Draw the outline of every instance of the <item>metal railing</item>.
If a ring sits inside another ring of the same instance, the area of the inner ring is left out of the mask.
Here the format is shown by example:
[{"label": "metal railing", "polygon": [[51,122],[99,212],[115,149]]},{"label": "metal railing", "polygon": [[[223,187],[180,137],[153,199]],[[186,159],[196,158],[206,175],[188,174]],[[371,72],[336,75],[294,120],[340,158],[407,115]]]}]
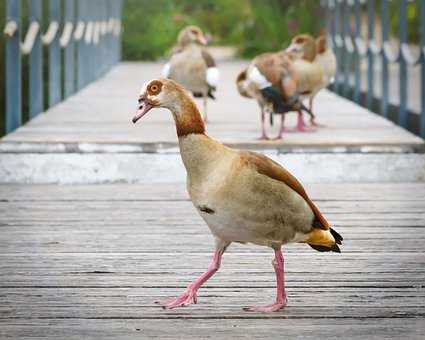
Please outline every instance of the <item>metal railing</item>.
[{"label": "metal railing", "polygon": [[[387,0],[325,0],[321,2],[325,9],[329,39],[337,57],[338,65],[337,75],[331,89],[337,93],[346,97],[392,120],[399,125],[425,138],[425,0],[414,1],[404,0],[391,1]],[[418,51],[416,57],[409,46],[408,35],[408,6],[415,6],[419,18],[420,26],[411,28],[417,30],[420,40],[415,44]],[[396,35],[391,35],[390,5],[397,6],[395,14],[398,18],[398,26]],[[421,87],[415,94],[419,103],[414,111],[408,108],[408,95],[410,90],[418,90],[411,87]],[[416,83],[409,79],[408,67],[415,67],[421,68]],[[391,82],[397,82],[398,89],[390,91]],[[367,36],[361,32],[367,30]],[[399,46],[394,49],[394,44]]]},{"label": "metal railing", "polygon": [[[48,0],[28,0],[28,27],[26,32],[22,32],[21,0],[7,0],[6,7],[6,22],[4,30],[4,36],[6,40],[6,111],[5,118],[6,133],[13,131],[22,124],[22,100],[28,101],[29,119],[66,98],[101,76],[120,60],[121,9],[123,0]],[[28,55],[28,98],[22,98],[22,59]],[[47,93],[48,103],[44,104],[44,83],[48,81]],[[48,16],[43,18],[43,4],[48,6]],[[47,62],[47,79],[44,79],[43,68]],[[43,46],[48,49],[47,58],[43,58]],[[42,33],[43,21],[48,23],[46,31]]]}]

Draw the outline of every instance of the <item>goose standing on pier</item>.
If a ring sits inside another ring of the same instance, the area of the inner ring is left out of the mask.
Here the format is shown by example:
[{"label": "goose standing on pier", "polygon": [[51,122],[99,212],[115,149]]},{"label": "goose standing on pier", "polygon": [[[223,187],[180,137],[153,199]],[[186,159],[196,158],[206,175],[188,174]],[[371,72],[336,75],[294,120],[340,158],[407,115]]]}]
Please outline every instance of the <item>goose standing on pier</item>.
[{"label": "goose standing on pier", "polygon": [[303,132],[308,130],[305,125],[301,111],[305,111],[310,115],[313,122],[315,117],[302,103],[298,91],[298,77],[293,66],[293,60],[283,51],[273,53],[265,53],[254,58],[249,67],[241,72],[236,79],[237,89],[242,96],[256,99],[261,111],[261,139],[265,140],[269,139],[265,131],[265,115],[267,110],[271,114],[281,114],[281,122],[278,136],[274,139],[281,139],[285,128],[284,123],[285,113],[292,111],[297,111],[298,115],[297,130]]},{"label": "goose standing on pier", "polygon": [[168,108],[174,117],[182,160],[187,172],[187,187],[190,198],[195,207],[208,226],[215,239],[215,252],[208,270],[188,286],[185,292],[179,297],[160,303],[165,308],[173,308],[190,305],[197,302],[197,290],[219,269],[223,253],[232,242],[249,243],[273,248],[275,256],[273,263],[277,285],[277,294],[275,302],[267,306],[247,307],[247,311],[273,312],[284,308],[287,303],[284,278],[284,259],[281,249],[283,245],[292,242],[306,243],[318,251],[326,251],[341,252],[337,244],[341,244],[342,238],[331,226],[308,196],[301,184],[282,166],[263,155],[254,152],[234,150],[216,141],[205,134],[204,122],[190,94],[180,85],[169,79],[156,79],[145,84],[142,88],[139,99],[139,108],[133,119],[134,124],[153,108]]},{"label": "goose standing on pier", "polygon": [[207,98],[215,99],[214,93],[218,85],[219,75],[218,69],[213,58],[206,49],[207,39],[201,29],[195,26],[187,26],[178,34],[177,44],[172,51],[172,56],[169,62],[163,67],[163,76],[174,80],[182,85],[187,89],[193,93],[194,97],[203,97],[203,117],[205,123],[208,120],[207,107]]},{"label": "goose standing on pier", "polygon": [[[286,50],[289,55],[295,59],[293,65],[299,80],[299,91],[303,96],[309,100],[309,110],[313,112],[313,101],[318,92],[326,87],[333,81],[336,71],[336,59],[335,55],[331,49],[327,48],[326,43],[326,37],[322,34],[315,40],[310,34],[301,34],[294,37],[290,45]],[[318,126],[313,119],[312,124]]]}]

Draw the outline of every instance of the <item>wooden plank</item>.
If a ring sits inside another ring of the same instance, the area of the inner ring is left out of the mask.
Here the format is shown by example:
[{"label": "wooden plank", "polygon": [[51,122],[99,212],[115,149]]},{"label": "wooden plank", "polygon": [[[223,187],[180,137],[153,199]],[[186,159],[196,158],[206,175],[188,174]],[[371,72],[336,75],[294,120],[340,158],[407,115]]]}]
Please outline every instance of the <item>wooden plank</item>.
[{"label": "wooden plank", "polygon": [[[182,185],[148,186],[117,185],[94,186],[0,186],[0,225],[0,337],[19,338],[80,338],[105,339],[109,337],[130,338],[134,336],[195,339],[211,337],[218,338],[270,337],[339,338],[422,338],[425,334],[425,292],[422,285],[425,272],[425,232],[424,197],[412,185],[371,185],[351,186],[353,190],[347,199],[346,185],[312,186],[316,196],[327,195],[330,199],[319,199],[318,204],[345,237],[342,254],[319,253],[304,245],[289,245],[284,248],[285,256],[286,282],[289,304],[283,311],[271,314],[247,313],[242,311],[243,306],[273,301],[275,291],[274,273],[270,261],[273,256],[271,249],[249,245],[234,244],[225,253],[220,270],[199,292],[199,304],[186,308],[166,312],[152,302],[177,295],[208,266],[214,242],[207,228],[188,200]],[[415,193],[414,197],[406,197],[409,190]]]},{"label": "wooden plank", "polygon": [[[71,101],[64,102],[61,106],[50,110],[43,119],[25,126],[17,132],[6,137],[6,141],[48,142],[141,143],[172,143],[175,147],[177,140],[171,115],[167,111],[149,115],[135,130],[130,121],[140,87],[146,81],[156,77],[161,73],[162,63],[144,62],[146,63],[127,63],[121,64]],[[400,145],[419,149],[423,147],[423,141],[386,120],[350,102],[327,91],[323,91],[318,94],[315,106],[318,120],[327,126],[309,134],[286,134],[284,140],[277,142],[254,142],[259,133],[258,107],[254,101],[241,98],[233,82],[240,70],[246,67],[246,62],[242,60],[221,62],[219,66],[223,78],[218,89],[218,100],[209,104],[211,121],[207,128],[210,135],[222,141],[236,144],[248,142],[253,148],[276,149],[281,145],[308,147],[331,147],[335,146],[354,147],[350,150],[367,150],[369,146],[375,146],[381,152],[399,148]],[[84,55],[85,43],[80,40],[78,51],[78,65],[84,66]],[[290,113],[286,119],[288,127],[295,126],[296,115]],[[79,80],[80,88],[84,82],[84,73],[86,69],[79,67]],[[116,39],[109,37],[110,41],[113,45],[112,54],[117,44]],[[274,126],[269,134],[274,135],[278,127]],[[128,113],[128,121],[122,120]],[[95,119],[101,115],[102,121]],[[81,1],[77,4],[82,5],[86,1]]]},{"label": "wooden plank", "polygon": [[80,340],[83,333],[85,339],[118,339],[128,340],[136,338],[147,338],[170,339],[178,337],[182,339],[225,339],[268,338],[280,338],[284,336],[291,339],[299,338],[311,340],[322,339],[338,340],[343,338],[352,339],[379,339],[402,338],[416,340],[423,339],[425,335],[423,320],[418,318],[410,318],[370,319],[366,322],[355,319],[330,318],[312,319],[303,318],[299,319],[274,319],[264,318],[259,323],[248,317],[243,319],[196,319],[192,320],[175,318],[157,320],[127,319],[49,319],[9,320],[5,321],[0,319],[0,336],[13,339],[33,339],[38,336],[47,339],[73,339]]},{"label": "wooden plank", "polygon": [[[0,185],[0,201],[10,200],[39,201],[110,201],[123,200],[127,201],[138,200],[188,200],[184,183],[156,183],[155,185],[145,184],[120,184],[98,185],[33,185],[29,184],[23,185],[4,184]],[[341,184],[306,184],[305,187],[312,199],[319,201],[335,201],[339,203],[346,201],[354,201],[358,203],[375,201],[386,202],[400,202],[425,201],[425,183],[392,183],[350,184],[343,183]]]}]

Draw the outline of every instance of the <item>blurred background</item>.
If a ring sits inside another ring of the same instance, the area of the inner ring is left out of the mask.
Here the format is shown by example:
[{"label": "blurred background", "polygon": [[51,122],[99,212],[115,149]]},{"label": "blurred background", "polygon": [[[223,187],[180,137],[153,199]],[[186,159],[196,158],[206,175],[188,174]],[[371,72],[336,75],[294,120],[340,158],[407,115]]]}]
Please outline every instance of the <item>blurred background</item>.
[{"label": "blurred background", "polygon": [[[180,29],[189,24],[199,25],[210,36],[210,46],[225,46],[237,56],[243,58],[250,58],[262,52],[278,50],[287,45],[292,37],[299,32],[309,32],[315,35],[326,27],[326,15],[320,1],[304,0],[179,0],[124,0],[122,16],[123,23],[122,46],[122,59],[131,61],[156,60],[165,56],[173,44]],[[416,46],[419,41],[419,1],[409,1],[407,13],[409,43]],[[399,16],[400,0],[382,0],[389,2],[390,35],[396,45],[399,24]],[[0,89],[0,136],[4,135],[5,87],[4,72],[1,72]],[[28,98],[28,56],[24,56],[22,62],[22,73],[23,77],[22,96]],[[367,39],[367,1],[360,1],[362,22],[361,35]],[[30,0],[15,0],[22,3],[22,32],[26,32],[28,27],[28,9]],[[380,9],[381,1],[374,1],[376,21],[375,38],[378,43],[380,39]],[[5,70],[5,39],[0,39],[0,68]],[[6,0],[0,0],[0,26],[4,27],[6,16],[5,12]],[[28,101],[23,100],[22,122],[28,121]],[[414,97],[410,108],[414,111],[419,111],[419,92]],[[48,18],[48,1],[43,1],[43,17]],[[41,30],[45,32],[49,21],[43,19]],[[350,30],[355,31],[355,19],[350,20]],[[419,74],[413,67],[411,71],[413,79]],[[43,73],[48,74],[47,63],[43,67]],[[44,59],[47,55],[47,47],[43,47]],[[43,86],[47,89],[49,82],[45,81]],[[398,87],[391,92],[398,93]],[[47,96],[44,101],[47,110]],[[44,90],[44,95],[48,96],[48,91]],[[417,91],[420,87],[412,86]],[[363,80],[362,89],[366,86]]]}]

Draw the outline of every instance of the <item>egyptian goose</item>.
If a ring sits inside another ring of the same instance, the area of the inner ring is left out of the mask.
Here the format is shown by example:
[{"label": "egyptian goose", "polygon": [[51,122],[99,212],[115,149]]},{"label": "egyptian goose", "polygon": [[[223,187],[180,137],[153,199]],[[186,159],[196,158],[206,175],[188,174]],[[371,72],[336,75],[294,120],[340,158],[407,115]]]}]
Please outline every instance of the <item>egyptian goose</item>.
[{"label": "egyptian goose", "polygon": [[215,253],[207,271],[189,285],[184,293],[178,297],[165,302],[157,302],[165,308],[172,308],[189,305],[197,302],[197,290],[219,269],[223,253],[232,242],[251,243],[272,248],[275,254],[273,265],[275,271],[277,284],[277,296],[275,302],[267,306],[246,308],[245,310],[269,312],[276,311],[286,306],[287,302],[284,281],[284,261],[281,249],[282,245],[292,242],[306,243],[318,251],[326,251],[341,252],[338,246],[343,238],[334,230],[309,197],[298,180],[280,165],[263,155],[248,151],[239,151],[225,146],[206,135],[203,120],[190,94],[180,85],[169,79],[156,79],[144,84],[140,93],[138,110],[133,119],[134,124],[153,108],[165,108],[170,110],[175,122],[182,160],[187,172],[187,189],[192,203],[208,226],[215,239]]},{"label": "egyptian goose", "polygon": [[302,116],[302,110],[307,111],[311,116],[314,122],[314,116],[302,103],[299,98],[298,91],[298,80],[296,75],[292,66],[293,61],[284,51],[274,53],[265,53],[260,55],[253,59],[248,69],[242,71],[237,77],[236,82],[239,93],[245,97],[256,99],[259,105],[261,114],[261,135],[260,139],[268,139],[265,130],[265,112],[268,111],[281,115],[281,123],[278,135],[275,139],[281,139],[284,131],[284,114],[289,111],[298,111],[298,118],[297,129],[301,131],[306,131]]},{"label": "egyptian goose", "polygon": [[332,49],[327,46],[327,41],[325,35],[320,35],[315,39],[316,47],[316,51],[317,53],[316,58],[323,68],[324,73],[323,82],[323,88],[325,88],[334,82],[336,72],[337,68],[337,62],[335,54]]},{"label": "egyptian goose", "polygon": [[[294,58],[294,68],[299,80],[299,92],[309,99],[309,108],[311,112],[313,108],[313,101],[317,93],[322,89],[327,87],[332,81],[336,71],[336,59],[334,53],[326,47],[326,37],[320,36],[315,40],[310,34],[301,34],[294,37],[290,45],[285,51]],[[318,126],[313,119],[312,124]]]},{"label": "egyptian goose", "polygon": [[204,34],[200,28],[195,26],[188,26],[179,33],[177,45],[173,49],[173,54],[169,62],[163,67],[163,77],[172,79],[176,81],[192,92],[194,96],[203,98],[204,110],[203,116],[206,123],[208,118],[207,111],[207,98],[215,99],[214,93],[218,85],[219,75],[218,69],[213,58],[203,46],[207,45],[207,40]]}]

